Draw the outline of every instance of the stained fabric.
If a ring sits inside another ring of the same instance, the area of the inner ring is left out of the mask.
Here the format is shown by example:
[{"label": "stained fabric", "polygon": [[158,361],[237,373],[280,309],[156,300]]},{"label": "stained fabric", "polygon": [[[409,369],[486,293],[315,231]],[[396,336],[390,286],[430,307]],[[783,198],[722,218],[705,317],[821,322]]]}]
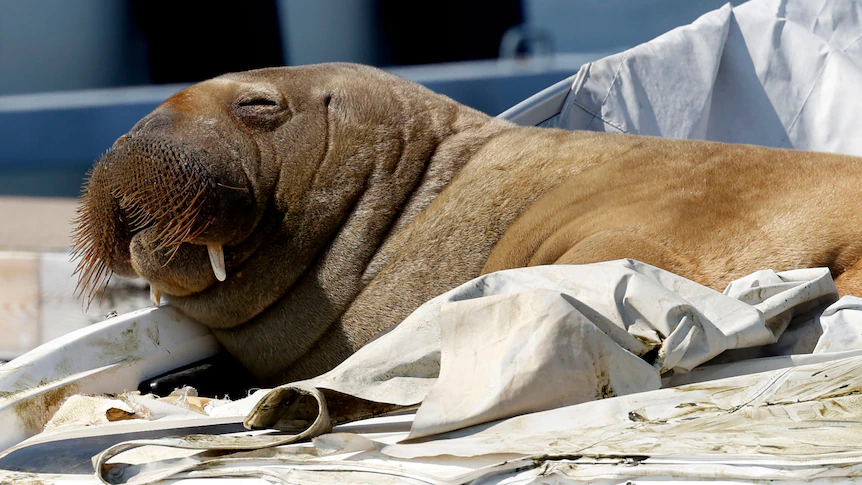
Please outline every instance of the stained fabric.
[{"label": "stained fabric", "polygon": [[[459,483],[483,476],[489,480],[538,478],[552,472],[571,479],[641,476],[645,473],[684,478],[698,475],[679,463],[697,464],[696,469],[738,479],[829,478],[862,468],[862,456],[851,452],[862,413],[859,398],[862,345],[862,298],[846,297],[839,299],[827,268],[777,272],[762,270],[730,283],[724,294],[638,261],[621,260],[584,265],[556,265],[509,270],[482,276],[427,302],[396,328],[321,377],[275,388],[257,401],[246,419],[247,426],[282,430],[220,436],[195,436],[126,442],[107,449],[94,460],[99,476],[112,483],[141,483],[200,474],[305,479],[324,472],[348,481],[372,481],[392,476],[429,483]],[[748,349],[795,348],[782,340],[802,334],[819,335],[808,343],[807,354],[737,360],[715,365],[716,357]],[[127,452],[162,447],[145,465],[123,464]],[[364,418],[418,406],[415,416],[395,417],[400,426]],[[625,464],[631,455],[638,457],[638,470],[608,468],[610,464]],[[346,433],[345,425],[357,420],[358,431],[369,425],[366,433]]]}]

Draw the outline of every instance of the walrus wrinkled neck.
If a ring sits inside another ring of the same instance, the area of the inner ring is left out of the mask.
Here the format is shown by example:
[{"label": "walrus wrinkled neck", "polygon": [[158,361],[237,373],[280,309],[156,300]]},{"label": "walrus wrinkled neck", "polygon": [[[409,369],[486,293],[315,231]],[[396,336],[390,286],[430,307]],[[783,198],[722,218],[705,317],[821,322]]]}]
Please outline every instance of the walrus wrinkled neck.
[{"label": "walrus wrinkled neck", "polygon": [[[369,282],[397,255],[402,239],[397,236],[409,228],[410,224],[446,187],[475,153],[498,134],[514,127],[511,123],[493,118],[440,97],[447,102],[435,112],[425,112],[426,119],[416,115],[404,126],[401,135],[422,148],[418,150],[402,147],[396,169],[389,169],[390,177],[369,177],[367,185],[331,241],[320,254],[318,259],[281,299],[244,325],[214,330],[219,339],[232,354],[242,357],[242,348],[266,348],[264,340],[274,335],[282,335],[290,344],[282,347],[277,354],[243,359],[243,364],[256,376],[266,381],[273,378],[273,371],[288,368],[298,360],[308,357],[308,353],[323,336],[333,331],[334,326]],[[345,355],[334,355],[327,358],[316,356],[311,360],[320,362],[322,366],[295,378],[306,377],[328,370],[333,362],[340,361]],[[366,340],[362,331],[352,335],[349,328],[342,336],[345,352],[350,353],[355,349],[357,340]],[[410,134],[411,123],[418,128]],[[280,376],[268,383],[278,383]],[[289,328],[285,328],[284,322],[290,322]]]},{"label": "walrus wrinkled neck", "polygon": [[449,184],[476,152],[502,132],[515,128],[515,124],[489,116],[458,104],[458,111],[450,126],[452,131],[438,143],[426,162],[426,167],[414,191],[404,205],[397,218],[393,223],[385,239],[366,268],[362,278],[365,284],[376,276],[390,261],[403,245],[405,239],[397,237]]},{"label": "walrus wrinkled neck", "polygon": [[308,319],[306,345],[296,346],[295,349],[310,348],[338,319],[363,289],[396,255],[400,246],[398,235],[439,195],[477,151],[498,134],[515,126],[443,98],[440,107],[424,115],[414,115],[402,127],[401,138],[422,147],[416,150],[402,146],[396,168],[388,168],[391,177],[370,177],[367,186],[331,243],[321,255],[319,262],[312,271],[313,283],[302,285],[300,291],[320,285],[331,307],[323,319]]}]

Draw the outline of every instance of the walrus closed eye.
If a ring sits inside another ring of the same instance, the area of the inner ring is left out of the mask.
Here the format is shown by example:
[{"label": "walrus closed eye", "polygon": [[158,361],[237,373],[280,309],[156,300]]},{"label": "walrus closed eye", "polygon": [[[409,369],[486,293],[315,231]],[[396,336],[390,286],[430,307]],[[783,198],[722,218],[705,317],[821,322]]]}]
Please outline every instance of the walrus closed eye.
[{"label": "walrus closed eye", "polygon": [[[629,257],[658,266],[720,290],[731,280],[761,268],[830,267],[842,293],[859,291],[856,265],[862,255],[862,219],[842,200],[854,200],[862,165],[858,158],[744,146],[521,127],[485,115],[403,79],[372,68],[347,63],[250,71],[222,76],[190,87],[170,98],[118,140],[94,166],[84,190],[75,235],[80,291],[91,302],[112,273],[145,278],[151,285],[155,302],[165,293],[176,308],[210,327],[225,347],[266,385],[313,376],[332,368],[380,332],[394,326],[425,301],[483,272],[539,264],[575,264]],[[848,194],[819,198],[815,206],[802,204],[820,194]]]}]

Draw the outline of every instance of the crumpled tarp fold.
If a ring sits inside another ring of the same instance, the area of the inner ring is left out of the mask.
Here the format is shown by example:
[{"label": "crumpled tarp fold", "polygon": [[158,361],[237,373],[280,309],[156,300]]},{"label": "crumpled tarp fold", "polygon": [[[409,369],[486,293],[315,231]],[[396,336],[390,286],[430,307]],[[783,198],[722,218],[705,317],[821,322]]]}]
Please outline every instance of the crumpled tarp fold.
[{"label": "crumpled tarp fold", "polygon": [[855,124],[862,98],[858,86],[862,85],[862,3],[855,1],[801,0],[756,0],[732,8],[730,4],[701,17],[692,24],[675,29],[647,43],[588,64],[580,69],[557,124],[561,128],[752,144],[774,147],[862,155],[862,141]]},{"label": "crumpled tarp fold", "polygon": [[[723,294],[636,260],[577,265],[546,266],[504,271],[483,276],[427,302],[396,328],[321,377],[276,388],[260,399],[246,421],[261,427],[277,426],[284,431],[217,436],[194,436],[131,441],[110,447],[94,459],[97,475],[106,483],[146,484],[179,477],[286,477],[311,480],[317,472],[346,481],[372,481],[385,476],[421,483],[452,484],[483,478],[537,479],[550,473],[579,480],[657,476],[696,478],[701,473],[719,473],[727,479],[817,479],[862,474],[862,453],[854,451],[862,416],[862,356],[862,298],[838,297],[828,270],[760,271],[732,283]],[[699,366],[727,349],[778,344],[799,325],[818,327],[819,340],[810,344],[810,353]],[[410,432],[363,435],[329,432],[335,424],[420,404]],[[179,455],[141,464],[122,462],[125,453],[147,447],[204,453]],[[401,353],[419,358],[415,370],[395,357]],[[370,376],[355,367],[367,364],[376,372]],[[312,443],[283,446],[311,438]]]},{"label": "crumpled tarp fold", "polygon": [[415,439],[513,416],[661,388],[661,374],[687,372],[727,350],[775,344],[795,315],[833,303],[838,294],[828,270],[821,268],[782,272],[760,271],[730,284],[724,294],[658,268],[631,259],[583,265],[552,265],[502,271],[478,277],[422,305],[391,332],[363,348],[332,371],[314,379],[277,388],[261,400],[244,422],[250,428],[275,428],[293,432],[301,416],[284,412],[309,387],[339,394],[336,406],[323,399],[320,412],[336,423],[343,423],[371,402],[380,403],[379,414],[420,404],[409,438]]}]

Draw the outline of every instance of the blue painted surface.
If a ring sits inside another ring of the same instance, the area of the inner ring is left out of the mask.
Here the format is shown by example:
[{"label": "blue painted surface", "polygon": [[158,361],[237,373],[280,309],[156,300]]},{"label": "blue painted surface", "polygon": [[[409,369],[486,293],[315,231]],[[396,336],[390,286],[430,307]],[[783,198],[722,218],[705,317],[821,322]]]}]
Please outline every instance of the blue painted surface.
[{"label": "blue painted surface", "polygon": [[35,168],[93,160],[108,148],[116,138],[126,132],[141,118],[154,109],[157,103],[139,103],[97,107],[0,113],[0,168]]}]

